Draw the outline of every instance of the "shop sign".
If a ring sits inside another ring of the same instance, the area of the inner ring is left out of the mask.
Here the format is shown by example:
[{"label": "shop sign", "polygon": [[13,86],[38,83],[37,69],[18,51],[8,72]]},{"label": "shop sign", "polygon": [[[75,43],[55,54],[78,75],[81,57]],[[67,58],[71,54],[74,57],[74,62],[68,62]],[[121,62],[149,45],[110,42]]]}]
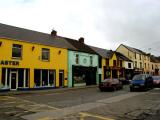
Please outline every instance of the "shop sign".
[{"label": "shop sign", "polygon": [[19,61],[12,61],[4,60],[0,60],[0,65],[8,65],[19,66]]}]

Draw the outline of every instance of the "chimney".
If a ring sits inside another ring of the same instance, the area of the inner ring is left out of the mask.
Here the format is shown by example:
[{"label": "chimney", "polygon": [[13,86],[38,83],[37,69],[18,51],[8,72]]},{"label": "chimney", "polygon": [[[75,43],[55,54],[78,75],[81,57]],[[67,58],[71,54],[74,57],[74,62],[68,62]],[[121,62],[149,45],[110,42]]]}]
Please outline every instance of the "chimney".
[{"label": "chimney", "polygon": [[79,38],[79,42],[84,44],[84,39],[85,38],[81,37]]},{"label": "chimney", "polygon": [[51,36],[57,36],[57,31],[53,29],[51,32]]}]

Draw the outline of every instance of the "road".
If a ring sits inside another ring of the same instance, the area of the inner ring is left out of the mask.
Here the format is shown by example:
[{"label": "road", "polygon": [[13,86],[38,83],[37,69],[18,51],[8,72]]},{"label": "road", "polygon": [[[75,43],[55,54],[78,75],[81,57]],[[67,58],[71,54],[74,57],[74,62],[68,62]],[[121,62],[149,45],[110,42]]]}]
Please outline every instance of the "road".
[{"label": "road", "polygon": [[97,87],[88,88],[82,89],[68,90],[61,92],[51,92],[51,91],[43,93],[42,91],[36,93],[30,94],[23,94],[7,96],[0,96],[0,119],[5,120],[22,120],[26,119],[31,120],[160,120],[160,89],[156,88],[147,92],[129,92],[128,86],[125,86],[123,90],[115,91],[117,92],[100,92]]}]

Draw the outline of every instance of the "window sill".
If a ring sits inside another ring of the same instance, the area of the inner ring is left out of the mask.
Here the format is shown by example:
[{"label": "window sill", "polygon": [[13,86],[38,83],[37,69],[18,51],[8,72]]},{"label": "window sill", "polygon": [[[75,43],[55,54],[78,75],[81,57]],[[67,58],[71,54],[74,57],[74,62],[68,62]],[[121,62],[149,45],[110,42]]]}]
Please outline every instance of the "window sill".
[{"label": "window sill", "polygon": [[12,57],[12,59],[21,60],[23,59],[19,57]]},{"label": "window sill", "polygon": [[41,60],[44,62],[50,62],[50,60]]}]

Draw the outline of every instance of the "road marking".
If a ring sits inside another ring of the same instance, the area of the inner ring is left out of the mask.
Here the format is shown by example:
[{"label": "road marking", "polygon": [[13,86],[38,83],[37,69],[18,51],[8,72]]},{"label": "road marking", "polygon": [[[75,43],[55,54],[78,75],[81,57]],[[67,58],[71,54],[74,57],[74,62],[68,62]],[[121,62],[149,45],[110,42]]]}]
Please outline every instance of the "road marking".
[{"label": "road marking", "polygon": [[97,115],[95,115],[88,113],[84,112],[86,113],[82,112],[78,113],[84,117],[88,117],[86,116],[96,118],[103,120],[115,120],[110,118],[109,118]]}]

